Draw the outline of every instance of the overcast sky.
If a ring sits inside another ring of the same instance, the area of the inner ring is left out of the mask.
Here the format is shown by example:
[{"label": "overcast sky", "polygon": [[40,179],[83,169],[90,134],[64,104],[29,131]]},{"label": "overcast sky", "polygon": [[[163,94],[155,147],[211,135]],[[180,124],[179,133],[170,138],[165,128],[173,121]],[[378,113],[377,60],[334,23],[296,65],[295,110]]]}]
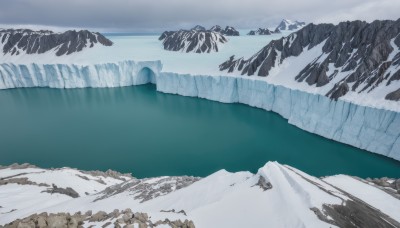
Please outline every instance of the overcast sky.
[{"label": "overcast sky", "polygon": [[369,21],[376,19],[398,19],[400,15],[400,0],[149,0],[148,0],[0,0],[0,25],[4,27],[8,25],[15,27],[30,25],[52,26],[70,28],[87,28],[105,32],[105,31],[114,32],[120,31],[133,32],[159,32],[167,29],[188,28],[194,25],[199,24],[208,27],[217,24],[224,26],[231,25],[239,29],[243,29],[263,27],[273,27],[283,18],[316,23],[324,22],[337,23],[341,21],[358,19]]}]

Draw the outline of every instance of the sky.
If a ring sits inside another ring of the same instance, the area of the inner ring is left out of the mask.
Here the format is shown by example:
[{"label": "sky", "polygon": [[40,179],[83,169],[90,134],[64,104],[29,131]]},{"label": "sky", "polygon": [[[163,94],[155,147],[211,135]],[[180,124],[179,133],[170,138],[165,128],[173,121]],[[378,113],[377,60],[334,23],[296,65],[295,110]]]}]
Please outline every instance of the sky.
[{"label": "sky", "polygon": [[252,29],[262,27],[275,27],[283,18],[316,23],[336,23],[348,20],[359,20],[372,21],[376,19],[390,19],[395,20],[400,17],[400,0],[148,0],[0,0],[0,27],[10,27],[49,28],[55,30],[60,29],[82,28],[105,32],[158,32],[169,30],[192,27],[198,24],[207,27],[217,24],[223,26],[229,25],[239,29]]}]

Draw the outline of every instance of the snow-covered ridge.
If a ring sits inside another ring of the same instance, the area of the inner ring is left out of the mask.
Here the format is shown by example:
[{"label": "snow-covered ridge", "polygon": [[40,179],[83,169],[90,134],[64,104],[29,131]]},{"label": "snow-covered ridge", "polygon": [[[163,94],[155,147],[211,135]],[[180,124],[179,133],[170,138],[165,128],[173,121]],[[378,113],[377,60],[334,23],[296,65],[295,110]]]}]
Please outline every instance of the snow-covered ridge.
[{"label": "snow-covered ridge", "polygon": [[159,39],[162,43],[165,50],[174,51],[186,52],[203,53],[218,52],[218,45],[228,42],[224,35],[218,32],[201,30],[195,29],[190,30],[167,31],[162,34]]},{"label": "snow-covered ridge", "polygon": [[396,21],[376,21],[369,23],[359,21],[345,22],[335,25],[330,24],[308,25],[302,29],[288,36],[271,42],[249,59],[231,57],[230,59],[220,65],[220,70],[230,73],[238,72],[244,75],[266,77],[266,81],[292,88],[325,95],[333,99],[339,98],[355,102],[360,99],[400,101],[400,50],[400,20]]},{"label": "snow-covered ridge", "polygon": [[11,29],[1,30],[0,28],[0,47],[4,55],[38,54],[44,53],[52,50],[56,56],[67,55],[71,54],[75,52],[79,52],[86,48],[91,48],[98,44],[106,46],[111,46],[112,42],[99,33],[95,33],[85,30],[77,31],[73,30],[60,33],[54,33],[51,31],[45,30],[35,31],[27,29]]},{"label": "snow-covered ridge", "polygon": [[301,28],[305,26],[307,24],[304,22],[294,21],[286,19],[283,19],[280,23],[276,28],[276,30],[282,31],[291,30],[296,30]]},{"label": "snow-covered ridge", "polygon": [[[0,225],[11,226],[38,224],[60,224],[69,223],[72,227],[79,222],[83,227],[110,225],[134,225],[144,224],[148,226],[157,224],[161,227],[185,227],[218,227],[345,227],[353,224],[359,227],[400,227],[400,217],[398,213],[400,209],[400,180],[387,178],[368,180],[342,175],[320,178],[314,177],[292,167],[274,162],[269,162],[255,174],[244,172],[232,173],[222,170],[204,178],[186,177],[161,177],[142,179],[137,179],[131,176],[112,171],[104,172],[89,172],[69,168],[53,169],[44,169],[29,165],[16,165],[0,167]],[[75,198],[54,190],[55,186],[59,189],[69,189],[80,194]]]}]

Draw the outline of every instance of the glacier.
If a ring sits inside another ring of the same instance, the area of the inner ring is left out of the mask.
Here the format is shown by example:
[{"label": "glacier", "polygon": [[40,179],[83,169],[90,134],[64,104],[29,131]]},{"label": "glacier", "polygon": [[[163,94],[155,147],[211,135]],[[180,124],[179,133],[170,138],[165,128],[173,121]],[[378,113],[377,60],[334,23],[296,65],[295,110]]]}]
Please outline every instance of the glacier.
[{"label": "glacier", "polygon": [[20,64],[4,63],[0,64],[0,89],[30,87],[71,88],[98,87],[118,87],[154,83],[159,92],[202,98],[225,103],[240,103],[278,113],[290,123],[306,131],[317,134],[330,139],[347,144],[395,159],[400,161],[400,113],[393,111],[364,106],[341,100],[335,101],[319,94],[314,94],[269,83],[265,81],[248,77],[197,75],[167,72],[162,72],[162,61],[121,61],[114,63],[109,63],[82,65],[72,64]]}]

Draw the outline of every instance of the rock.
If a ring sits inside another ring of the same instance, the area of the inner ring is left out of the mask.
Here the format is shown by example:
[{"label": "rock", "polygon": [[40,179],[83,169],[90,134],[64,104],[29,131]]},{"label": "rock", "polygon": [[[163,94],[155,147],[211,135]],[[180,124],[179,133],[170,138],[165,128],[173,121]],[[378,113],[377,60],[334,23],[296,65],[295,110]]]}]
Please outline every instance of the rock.
[{"label": "rock", "polygon": [[103,228],[107,227],[112,224],[110,223],[112,222],[108,222],[104,224],[103,223],[102,228]]},{"label": "rock", "polygon": [[140,222],[145,223],[147,220],[148,222],[148,217],[147,213],[135,213],[134,216],[134,218],[140,221]]},{"label": "rock", "polygon": [[173,51],[179,51],[188,53],[190,52],[199,53],[203,53],[218,52],[218,45],[226,43],[228,40],[221,34],[217,32],[208,31],[190,30],[191,31],[183,30],[178,31],[167,31],[162,34],[159,39],[163,44],[164,50]]},{"label": "rock", "polygon": [[[50,31],[34,31],[27,29],[8,29],[4,30],[0,30],[0,37],[3,44],[3,54],[18,55],[22,52],[25,54],[39,54],[47,52],[51,50],[56,50],[56,56],[67,55],[71,54],[75,52],[79,52],[86,48],[90,48],[98,43],[104,46],[111,46],[113,43],[109,40],[99,33],[88,32],[87,30],[75,31],[70,30],[63,33],[54,33]],[[16,51],[18,47],[18,51]]]},{"label": "rock", "polygon": [[[305,67],[295,76],[295,81],[300,82],[306,81],[309,86],[329,86],[327,96],[335,100],[344,95],[349,91],[369,93],[379,87],[389,86],[392,81],[400,80],[400,54],[389,56],[394,51],[392,40],[399,48],[400,44],[400,19],[396,21],[385,20],[369,23],[360,21],[342,22],[337,25],[329,24],[308,25],[286,37],[272,41],[249,59],[239,58],[229,59],[219,66],[220,70],[230,73],[236,71],[244,75],[252,76],[258,72],[257,76],[268,77],[272,69],[285,62],[287,58],[299,57],[304,51],[312,49],[320,44],[321,54],[308,63],[304,63]],[[386,95],[386,100],[400,101],[400,88]],[[331,83],[340,74],[340,83]],[[386,79],[388,83],[381,83]]]},{"label": "rock", "polygon": [[398,179],[394,182],[395,189],[400,190],[400,178]]},{"label": "rock", "polygon": [[129,212],[125,213],[122,217],[123,220],[126,224],[133,216],[133,214]]},{"label": "rock", "polygon": [[260,176],[258,181],[256,185],[263,189],[264,191],[268,190],[272,188],[272,184],[268,181],[266,180],[264,176]]},{"label": "rock", "polygon": [[90,217],[89,220],[91,222],[98,222],[106,220],[108,218],[108,214],[107,213],[103,211],[100,211]]},{"label": "rock", "polygon": [[63,194],[69,196],[73,198],[77,198],[81,196],[73,189],[69,187],[65,188],[59,188],[54,184],[51,186],[53,187],[43,191],[41,192],[46,192],[52,194],[56,193],[61,194]]},{"label": "rock", "polygon": [[68,226],[68,224],[67,219],[65,215],[52,215],[47,218],[47,223],[49,228],[67,228]]}]

